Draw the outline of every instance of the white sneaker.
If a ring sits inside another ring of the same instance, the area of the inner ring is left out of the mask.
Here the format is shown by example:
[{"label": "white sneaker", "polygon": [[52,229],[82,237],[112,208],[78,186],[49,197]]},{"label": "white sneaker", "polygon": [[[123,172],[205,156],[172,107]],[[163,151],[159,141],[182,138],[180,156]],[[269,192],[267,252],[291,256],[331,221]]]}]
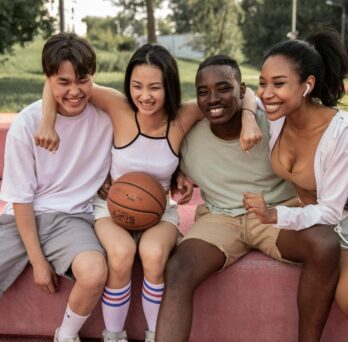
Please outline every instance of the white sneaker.
[{"label": "white sneaker", "polygon": [[145,341],[143,342],[154,342],[155,340],[155,332],[147,330],[145,332]]},{"label": "white sneaker", "polygon": [[102,340],[105,342],[128,342],[127,335],[126,331],[125,330],[118,332],[111,332],[105,329],[102,334],[104,339]]},{"label": "white sneaker", "polygon": [[80,340],[78,336],[71,338],[65,338],[61,341],[58,340],[59,328],[57,328],[55,332],[54,338],[54,342],[80,342]]}]

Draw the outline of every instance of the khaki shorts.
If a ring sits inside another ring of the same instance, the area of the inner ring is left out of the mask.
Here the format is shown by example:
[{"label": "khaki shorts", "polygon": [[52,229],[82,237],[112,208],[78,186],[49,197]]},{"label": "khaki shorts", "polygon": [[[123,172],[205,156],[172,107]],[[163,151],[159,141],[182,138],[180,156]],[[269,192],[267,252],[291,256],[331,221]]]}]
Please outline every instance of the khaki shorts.
[{"label": "khaki shorts", "polygon": [[251,250],[255,249],[277,260],[289,262],[282,258],[281,254],[276,245],[280,229],[275,227],[271,224],[261,224],[255,214],[248,213],[235,217],[224,214],[212,214],[206,206],[203,204],[197,207],[196,212],[195,222],[192,227],[180,242],[190,239],[200,239],[215,246],[224,253],[226,257],[226,261],[223,267],[224,268],[232,264]]}]

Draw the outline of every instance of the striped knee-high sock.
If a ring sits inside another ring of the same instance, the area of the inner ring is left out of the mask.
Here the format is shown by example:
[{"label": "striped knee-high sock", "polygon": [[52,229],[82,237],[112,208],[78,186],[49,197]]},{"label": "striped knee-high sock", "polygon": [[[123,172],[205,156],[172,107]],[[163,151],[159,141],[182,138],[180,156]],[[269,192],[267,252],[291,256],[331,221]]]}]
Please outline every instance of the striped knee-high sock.
[{"label": "striped knee-high sock", "polygon": [[155,332],[156,328],[157,318],[163,294],[164,288],[164,283],[160,284],[153,284],[144,278],[142,292],[142,303],[144,312],[148,327],[148,330]]},{"label": "striped knee-high sock", "polygon": [[102,297],[102,309],[105,326],[107,331],[114,332],[119,332],[123,330],[125,322],[128,312],[130,303],[131,295],[131,281],[124,288],[120,289],[113,289],[105,287]]}]

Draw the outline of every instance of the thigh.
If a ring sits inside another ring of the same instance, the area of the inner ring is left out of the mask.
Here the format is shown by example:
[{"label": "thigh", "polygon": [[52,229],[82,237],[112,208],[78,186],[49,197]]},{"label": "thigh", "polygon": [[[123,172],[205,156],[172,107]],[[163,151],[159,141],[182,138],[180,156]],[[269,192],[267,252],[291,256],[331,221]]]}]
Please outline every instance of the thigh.
[{"label": "thigh", "polygon": [[341,253],[340,266],[340,271],[339,280],[337,285],[335,298],[337,303],[346,315],[348,314],[348,295],[347,297],[348,289],[348,250],[343,249]]},{"label": "thigh", "polygon": [[242,217],[234,217],[222,214],[212,214],[202,206],[197,208],[196,221],[181,241],[182,243],[191,239],[198,239],[204,241],[209,244],[214,246],[218,249],[225,255],[226,259],[224,267],[229,266],[249,251],[249,248],[245,242],[244,238],[243,221]]},{"label": "thigh", "polygon": [[280,230],[271,224],[261,224],[259,220],[255,214],[246,214],[246,241],[250,247],[254,248],[271,257],[277,260],[282,260],[281,254],[277,246],[277,242]]},{"label": "thigh", "polygon": [[139,252],[141,257],[151,252],[158,253],[167,260],[169,254],[176,244],[177,239],[179,235],[179,232],[177,228],[174,224],[165,221],[161,221],[156,225],[148,229],[142,233],[139,244]]},{"label": "thigh", "polygon": [[17,229],[14,216],[12,215],[1,215],[0,218],[0,295],[4,291],[11,285],[24,269],[28,262],[27,254]]},{"label": "thigh", "polygon": [[100,242],[106,251],[108,256],[115,252],[118,254],[129,253],[135,254],[136,248],[136,244],[131,234],[125,229],[121,227],[114,223],[110,217],[106,218],[102,218],[96,221],[95,228],[96,233]]},{"label": "thigh", "polygon": [[184,241],[177,247],[173,255],[170,259],[167,268],[167,275],[174,283],[179,282],[187,284],[192,284],[196,286],[211,275],[216,272],[222,269],[226,261],[226,257],[224,253],[214,245],[202,240],[193,238]]},{"label": "thigh", "polygon": [[55,213],[53,214],[42,214],[37,219],[38,228],[43,251],[47,259],[53,266],[57,274],[71,277],[71,265],[76,256],[83,252],[94,251],[106,255],[98,240],[94,231],[94,219],[92,215],[88,214],[75,214]]},{"label": "thigh", "polygon": [[302,262],[309,256],[314,253],[320,253],[321,249],[324,253],[328,248],[338,245],[338,240],[337,235],[334,231],[332,226],[322,225],[317,225],[315,226],[298,231],[288,230],[280,230],[277,242],[278,248],[283,258],[296,262]]}]

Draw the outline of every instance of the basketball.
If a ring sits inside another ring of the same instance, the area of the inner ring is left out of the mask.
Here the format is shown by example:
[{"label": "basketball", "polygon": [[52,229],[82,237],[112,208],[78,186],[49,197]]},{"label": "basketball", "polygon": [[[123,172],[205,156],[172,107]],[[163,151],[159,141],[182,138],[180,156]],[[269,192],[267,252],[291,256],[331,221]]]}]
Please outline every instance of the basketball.
[{"label": "basketball", "polygon": [[118,178],[111,186],[108,194],[107,203],[111,217],[116,224],[128,230],[144,230],[153,226],[159,222],[165,210],[167,198],[163,186],[153,177],[147,173],[143,172],[130,172]]}]

